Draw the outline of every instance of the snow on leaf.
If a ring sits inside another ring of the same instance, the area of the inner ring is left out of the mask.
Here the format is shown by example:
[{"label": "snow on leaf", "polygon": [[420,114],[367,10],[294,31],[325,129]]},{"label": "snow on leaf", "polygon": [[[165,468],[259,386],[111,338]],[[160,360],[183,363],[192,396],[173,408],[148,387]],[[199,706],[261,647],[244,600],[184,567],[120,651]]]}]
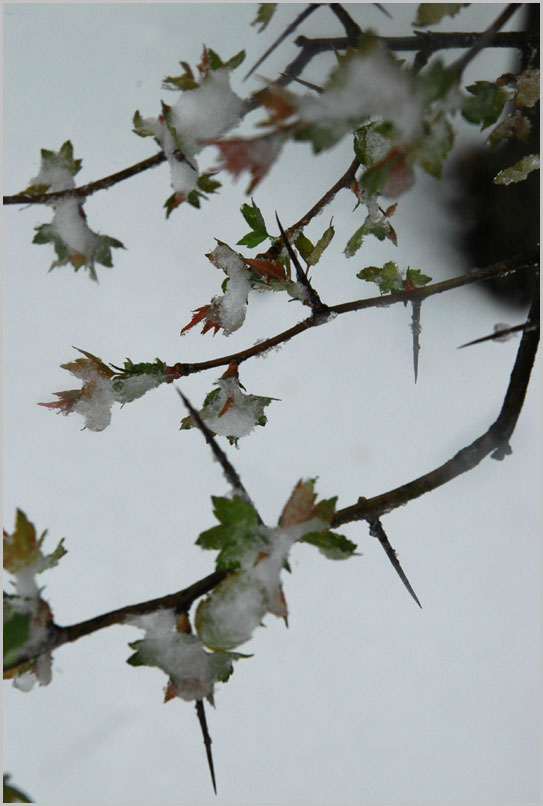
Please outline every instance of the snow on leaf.
[{"label": "snow on leaf", "polygon": [[[244,656],[236,653],[210,653],[205,650],[199,637],[178,629],[176,614],[171,610],[159,610],[152,614],[131,618],[128,623],[145,631],[145,638],[128,644],[135,653],[126,661],[133,666],[144,666],[158,667],[168,675],[175,689],[175,694],[187,701],[207,699],[213,704],[214,687],[216,682],[227,680],[233,670],[232,662]],[[169,683],[170,699],[173,692]]]},{"label": "snow on leaf", "polygon": [[523,141],[527,139],[531,130],[531,125],[529,120],[521,113],[519,109],[516,109],[513,114],[507,117],[496,126],[487,138],[486,142],[492,149],[502,142],[513,137]]},{"label": "snow on leaf", "polygon": [[518,78],[517,84],[516,105],[521,108],[532,107],[539,101],[540,93],[540,73],[539,69],[529,68],[522,72]]},{"label": "snow on leaf", "polygon": [[215,515],[220,524],[201,533],[195,543],[205,549],[219,550],[216,562],[216,570],[235,570],[252,565],[260,552],[266,550],[267,541],[259,531],[259,517],[252,504],[238,497],[228,498],[212,497]]},{"label": "snow on leaf", "polygon": [[277,3],[260,3],[256,17],[251,23],[252,26],[259,25],[258,33],[261,33],[268,25],[277,7]]},{"label": "snow on leaf", "polygon": [[379,287],[380,293],[383,294],[402,291],[404,288],[403,284],[404,280],[396,262],[389,261],[381,268],[371,266],[363,269],[356,276],[363,280],[376,283]]},{"label": "snow on leaf", "polygon": [[397,132],[393,125],[387,121],[371,121],[355,130],[353,138],[354,142],[354,151],[361,165],[369,168],[382,160],[389,152],[394,142]]},{"label": "snow on leaf", "polygon": [[351,237],[348,242],[344,251],[345,257],[352,257],[358,251],[367,235],[373,235],[381,241],[387,238],[397,245],[396,233],[386,216],[382,214],[375,218],[369,213],[363,224]]},{"label": "snow on leaf", "polygon": [[493,181],[496,184],[507,185],[524,181],[531,172],[540,168],[540,159],[539,154],[531,154],[524,157],[513,165],[499,172]]},{"label": "snow on leaf", "polygon": [[[230,442],[236,444],[238,439],[251,433],[256,426],[264,426],[267,421],[264,410],[275,398],[245,394],[236,374],[229,373],[228,369],[221,378],[214,383],[219,388],[207,395],[202,408],[199,412],[203,420],[214,434],[227,437]],[[192,416],[188,415],[181,422],[181,429],[189,429],[195,427]]]},{"label": "snow on leaf", "polygon": [[476,81],[475,83],[467,87],[467,89],[471,96],[464,99],[462,106],[462,115],[468,122],[481,125],[481,131],[496,122],[499,117],[508,98],[508,93],[495,82],[483,81]]},{"label": "snow on leaf", "polygon": [[445,16],[453,17],[457,15],[463,7],[469,7],[469,3],[460,4],[438,3],[423,3],[418,6],[416,18],[412,24],[413,26],[424,27],[440,22]]},{"label": "snow on leaf", "polygon": [[208,597],[198,604],[195,616],[195,627],[203,643],[210,648],[222,652],[232,649],[249,640],[254,630],[261,622],[268,611],[269,601],[265,586],[249,572],[241,571],[231,575],[221,582]]},{"label": "snow on leaf", "polygon": [[30,180],[30,187],[43,187],[51,192],[64,190],[73,188],[75,185],[73,178],[81,169],[82,159],[74,159],[73,152],[73,147],[70,141],[66,141],[57,152],[45,149],[41,149],[41,160],[40,171],[37,176]]}]

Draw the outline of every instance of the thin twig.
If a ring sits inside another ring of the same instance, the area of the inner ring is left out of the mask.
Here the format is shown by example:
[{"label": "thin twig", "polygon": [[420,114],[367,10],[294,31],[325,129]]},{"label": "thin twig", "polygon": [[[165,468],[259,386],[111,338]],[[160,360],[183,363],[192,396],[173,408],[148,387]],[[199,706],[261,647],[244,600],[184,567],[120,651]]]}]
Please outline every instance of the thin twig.
[{"label": "thin twig", "polygon": [[215,795],[217,794],[216,781],[211,746],[212,742],[208,729],[203,700],[197,700],[195,706],[203,737],[209,769]]},{"label": "thin twig", "polygon": [[337,3],[330,3],[329,5],[332,11],[340,21],[351,44],[356,46],[362,35],[362,30],[358,24],[352,18],[342,5]]},{"label": "thin twig", "polygon": [[538,322],[532,322],[528,321],[519,325],[498,330],[491,334],[471,341],[461,345],[456,349],[460,349],[491,340],[502,340],[516,332],[536,329],[540,326]]},{"label": "thin twig", "polygon": [[417,604],[422,610],[422,606],[408,579],[401,566],[396,552],[392,546],[379,519],[369,521],[370,535],[378,539],[386,554],[391,563],[408,591]]},{"label": "thin twig", "polygon": [[490,44],[500,30],[517,10],[521,8],[522,4],[509,4],[500,14],[492,25],[484,32],[480,38],[470,49],[451,65],[449,69],[455,72],[460,76],[463,72],[468,64],[474,59],[479,52]]}]

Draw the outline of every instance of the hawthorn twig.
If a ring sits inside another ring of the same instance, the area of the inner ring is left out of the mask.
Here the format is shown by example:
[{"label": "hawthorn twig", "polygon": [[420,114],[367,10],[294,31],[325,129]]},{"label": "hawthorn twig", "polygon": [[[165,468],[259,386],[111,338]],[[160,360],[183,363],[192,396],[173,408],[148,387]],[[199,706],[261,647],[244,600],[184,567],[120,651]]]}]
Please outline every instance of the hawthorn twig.
[{"label": "hawthorn twig", "polygon": [[359,40],[362,35],[362,30],[358,24],[354,21],[350,15],[342,5],[337,3],[330,3],[329,6],[332,11],[340,21],[351,44],[355,45]]},{"label": "hawthorn twig", "polygon": [[[539,340],[539,329],[524,331],[500,413],[487,431],[439,467],[399,487],[369,499],[361,499],[355,504],[337,511],[332,519],[331,526],[335,527],[354,520],[362,520],[372,521],[384,514],[446,483],[465,472],[474,468],[489,454],[499,461],[512,452],[509,443],[523,405],[537,351]],[[529,321],[537,321],[539,317],[539,284],[536,282],[533,301],[529,316]]]},{"label": "hawthorn twig", "polygon": [[[539,256],[536,250],[484,268],[437,283],[407,291],[403,291],[329,306],[329,312],[339,315],[369,308],[386,307],[398,303],[421,301],[433,295],[445,292],[476,282],[522,270],[531,270],[539,265]],[[185,376],[221,366],[227,366],[233,361],[239,364],[287,341],[309,329],[325,323],[311,316],[288,329],[274,336],[236,353],[196,363],[179,362],[168,369],[175,370],[177,377]]]},{"label": "hawthorn twig", "polygon": [[208,730],[203,700],[197,700],[195,704],[197,714],[203,737],[210,774],[215,795],[217,794],[216,781],[211,746],[212,740]]},{"label": "hawthorn twig", "polygon": [[500,30],[514,13],[523,5],[521,4],[509,4],[499,15],[492,25],[486,30],[470,49],[451,65],[449,69],[456,72],[460,76],[463,72],[468,64],[474,59],[479,52],[490,44]]},{"label": "hawthorn twig", "polygon": [[25,656],[20,656],[15,663],[4,667],[5,672],[15,668],[63,645],[77,640],[82,637],[116,624],[121,625],[125,623],[127,618],[152,613],[159,609],[173,609],[178,612],[183,611],[188,611],[195,600],[215,588],[227,575],[227,571],[216,571],[180,591],[135,604],[122,607],[69,626],[51,625],[48,637],[38,652]]},{"label": "hawthorn twig", "polygon": [[412,333],[413,355],[414,377],[415,383],[417,382],[418,372],[418,360],[420,349],[420,341],[419,337],[421,332],[420,317],[422,301],[412,301],[412,316],[411,327]]},{"label": "hawthorn twig", "polygon": [[370,535],[378,539],[386,554],[391,563],[408,591],[417,604],[422,610],[422,606],[408,579],[401,566],[396,552],[392,546],[379,519],[368,520],[369,525]]}]

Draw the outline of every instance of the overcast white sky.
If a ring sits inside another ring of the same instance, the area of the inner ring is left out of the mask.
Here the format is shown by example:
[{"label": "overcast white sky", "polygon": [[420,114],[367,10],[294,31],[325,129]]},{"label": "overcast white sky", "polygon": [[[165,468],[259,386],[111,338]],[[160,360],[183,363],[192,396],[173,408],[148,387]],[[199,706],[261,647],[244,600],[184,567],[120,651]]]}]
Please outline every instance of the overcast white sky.
[{"label": "overcast white sky", "polygon": [[[539,757],[541,719],[540,608],[540,374],[538,370],[512,441],[513,455],[501,463],[487,458],[477,469],[382,519],[424,609],[416,608],[364,523],[346,525],[341,531],[358,544],[361,555],[341,564],[328,561],[309,546],[295,546],[285,592],[290,612],[289,629],[272,615],[241,650],[253,653],[216,692],[216,710],[207,708],[220,794],[214,799],[194,708],[178,700],[162,705],[165,675],[158,670],[127,667],[128,644],[142,635],[132,627],[112,627],[56,651],[52,684],[25,694],[5,685],[4,766],[35,801],[46,803],[385,803],[531,803],[541,799]],[[282,295],[251,299],[246,325],[230,337],[178,333],[194,309],[218,293],[223,278],[205,257],[216,237],[233,245],[248,229],[240,214],[247,179],[233,185],[224,174],[222,192],[197,210],[184,204],[165,222],[162,204],[171,193],[166,165],[89,198],[85,208],[91,228],[122,240],[112,269],[99,268],[99,285],[65,267],[48,273],[54,249],[31,244],[34,227],[51,219],[48,209],[9,207],[4,214],[4,520],[11,530],[17,506],[48,536],[47,550],[64,537],[68,555],[41,580],[58,624],[74,623],[120,606],[177,591],[214,570],[214,555],[193,545],[199,533],[215,524],[209,496],[226,494],[228,487],[199,432],[177,430],[184,412],[171,385],[113,412],[112,425],[101,434],[83,430],[79,416],[59,417],[36,404],[75,384],[59,365],[76,357],[72,344],[109,361],[196,361],[233,352],[282,330],[307,315]],[[442,463],[485,430],[499,412],[519,340],[458,350],[458,345],[491,332],[496,322],[520,323],[522,316],[471,287],[433,298],[423,305],[419,382],[413,383],[408,309],[399,306],[350,314],[299,337],[267,357],[243,363],[239,375],[248,392],[280,398],[267,409],[268,425],[227,450],[264,519],[273,526],[297,479],[317,476],[320,496],[338,495],[340,508],[404,483]],[[242,84],[244,73],[303,6],[283,3],[264,34],[250,27],[256,4],[15,4],[4,4],[4,193],[18,192],[38,173],[40,148],[56,149],[69,138],[83,164],[77,183],[88,183],[156,153],[156,145],[131,133],[133,112],[152,117],[170,96],[159,85],[183,60],[196,65],[204,42],[226,58],[246,47],[247,59],[232,80],[240,96],[261,86],[258,76]],[[333,216],[337,236],[312,276],[322,297],[329,304],[375,295],[372,287],[354,277],[361,268],[394,259],[441,280],[464,271],[445,185],[420,175],[416,187],[401,199],[394,220],[399,245],[369,241],[355,258],[345,260],[342,247],[363,221],[345,192],[306,231],[315,241]],[[304,144],[291,144],[253,196],[269,222],[277,210],[285,226],[299,219],[348,167],[353,156],[349,138],[315,160]],[[408,33],[416,5],[391,5],[392,22],[369,3],[348,6],[360,24],[391,34]],[[492,22],[501,6],[478,3],[440,29],[475,30]],[[184,380],[179,387],[199,406],[221,372],[208,371]],[[466,79],[495,78],[510,65],[494,52],[475,61]],[[341,34],[334,16],[324,6],[302,28],[307,35]],[[287,41],[257,72],[273,79],[298,51]],[[320,56],[303,75],[322,84],[332,60]],[[202,154],[201,167],[215,163],[215,151]]]}]

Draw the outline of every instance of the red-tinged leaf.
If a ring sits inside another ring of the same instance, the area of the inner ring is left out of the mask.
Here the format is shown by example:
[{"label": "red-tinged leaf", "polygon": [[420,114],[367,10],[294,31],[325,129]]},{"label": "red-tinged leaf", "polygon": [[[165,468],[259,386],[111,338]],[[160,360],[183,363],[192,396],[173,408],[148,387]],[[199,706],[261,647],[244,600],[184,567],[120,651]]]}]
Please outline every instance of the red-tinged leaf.
[{"label": "red-tinged leaf", "polygon": [[395,213],[398,203],[396,202],[388,207],[388,208],[383,212],[386,218],[390,217]]},{"label": "red-tinged leaf", "polygon": [[168,218],[172,212],[186,200],[186,196],[180,192],[176,192],[168,198],[164,204],[164,206],[166,209],[166,217]]},{"label": "red-tinged leaf", "polygon": [[296,111],[296,106],[294,97],[285,89],[276,85],[272,85],[258,92],[253,96],[256,101],[267,109],[270,113],[269,123],[273,124],[288,117]]},{"label": "red-tinged leaf", "polygon": [[220,417],[224,416],[229,409],[231,408],[234,403],[234,398],[229,396],[226,400],[224,405],[221,410],[218,414],[217,416]]},{"label": "red-tinged leaf", "polygon": [[397,236],[395,231],[393,227],[392,227],[389,222],[389,226],[387,234],[387,238],[392,241],[395,246],[397,246]]},{"label": "red-tinged leaf", "polygon": [[285,139],[284,134],[273,134],[251,139],[236,138],[214,142],[214,145],[219,149],[223,161],[222,168],[231,173],[236,179],[244,171],[250,171],[252,179],[245,193],[250,194],[258,184],[267,174],[271,166],[277,158]]},{"label": "red-tinged leaf", "polygon": [[258,259],[254,259],[244,258],[245,262],[255,271],[263,277],[284,281],[289,279],[283,264],[279,262],[275,262]]},{"label": "red-tinged leaf", "polygon": [[198,71],[199,69],[200,74],[205,75],[208,71],[210,67],[210,59],[208,49],[204,44],[201,62],[197,65]]},{"label": "red-tinged leaf", "polygon": [[203,320],[204,324],[201,333],[204,334],[213,328],[215,336],[222,324],[216,320],[217,312],[216,308],[212,302],[211,304],[199,307],[193,311],[193,316],[190,322],[180,330],[180,336]]},{"label": "red-tinged leaf", "polygon": [[170,677],[164,691],[165,694],[164,699],[164,703],[165,703],[175,698],[180,696],[177,688],[173,682]]},{"label": "red-tinged leaf", "polygon": [[81,390],[68,390],[59,392],[53,394],[59,398],[59,400],[47,403],[38,403],[38,405],[52,409],[57,409],[65,415],[68,415],[73,409],[75,405],[81,397]]},{"label": "red-tinged leaf", "polygon": [[314,491],[314,480],[303,481],[299,480],[281,514],[279,521],[279,527],[286,528],[307,521],[313,517],[315,503],[317,495]]}]

